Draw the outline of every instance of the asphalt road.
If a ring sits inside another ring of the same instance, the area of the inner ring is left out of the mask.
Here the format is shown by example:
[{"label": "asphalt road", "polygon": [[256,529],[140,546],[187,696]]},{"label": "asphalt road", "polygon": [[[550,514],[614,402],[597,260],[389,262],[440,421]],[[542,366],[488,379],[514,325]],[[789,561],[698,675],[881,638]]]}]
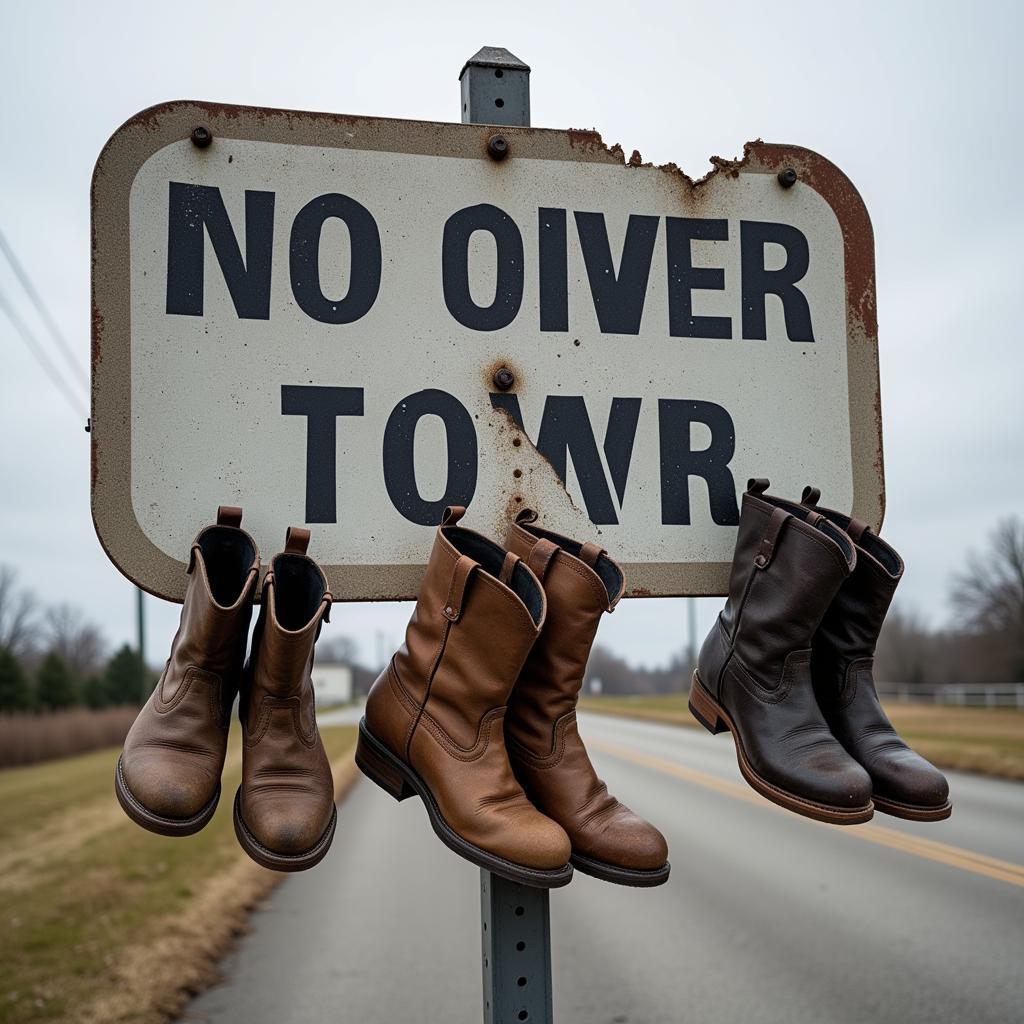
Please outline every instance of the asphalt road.
[{"label": "asphalt road", "polygon": [[[673,873],[668,885],[649,891],[620,888],[580,875],[551,897],[555,1020],[560,1024],[830,1024],[1009,1024],[1024,1021],[1024,786],[958,774],[951,777],[955,815],[945,823],[912,824],[878,814],[869,825],[844,828],[819,824],[772,807],[741,782],[729,737],[590,714],[580,724],[599,771],[617,795],[660,826],[669,841]],[[318,868],[285,881],[253,919],[253,930],[223,964],[227,981],[192,1002],[186,1019],[221,1024],[314,1024],[384,1022],[399,1024],[477,1024],[481,1019],[478,871],[436,841],[418,800],[396,803],[364,779],[343,806],[333,850]]]}]

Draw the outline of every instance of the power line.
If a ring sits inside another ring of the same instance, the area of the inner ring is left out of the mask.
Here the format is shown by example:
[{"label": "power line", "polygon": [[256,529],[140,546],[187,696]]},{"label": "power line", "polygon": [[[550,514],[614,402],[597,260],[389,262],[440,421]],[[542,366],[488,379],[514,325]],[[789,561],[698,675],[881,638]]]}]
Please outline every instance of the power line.
[{"label": "power line", "polygon": [[64,358],[81,385],[88,388],[88,379],[80,364],[30,279],[1,230],[0,231],[0,247],[19,281],[61,352]]},{"label": "power line", "polygon": [[0,310],[6,315],[17,332],[49,378],[68,403],[77,418],[82,422],[86,420],[87,414],[78,394],[73,391],[51,360],[42,346],[8,300],[2,291],[0,291]]}]

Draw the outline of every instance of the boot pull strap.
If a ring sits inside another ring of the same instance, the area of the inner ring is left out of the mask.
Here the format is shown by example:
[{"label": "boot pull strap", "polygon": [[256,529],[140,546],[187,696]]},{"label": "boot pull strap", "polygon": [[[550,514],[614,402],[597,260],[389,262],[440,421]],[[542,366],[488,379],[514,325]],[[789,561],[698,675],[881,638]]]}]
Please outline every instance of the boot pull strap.
[{"label": "boot pull strap", "polygon": [[771,482],[766,478],[749,478],[747,486],[747,493],[758,496],[766,492]]},{"label": "boot pull strap", "polygon": [[466,512],[466,507],[453,505],[446,507],[441,518],[440,527],[454,526],[462,519]]},{"label": "boot pull strap", "polygon": [[851,516],[846,532],[855,543],[860,543],[864,534],[869,528],[868,524],[864,521]]},{"label": "boot pull strap", "polygon": [[773,510],[757,555],[754,560],[755,566],[759,569],[765,569],[770,563],[777,545],[780,533],[785,523],[792,515],[784,509],[777,507]]},{"label": "boot pull strap", "polygon": [[465,602],[466,590],[471,574],[478,567],[478,563],[467,555],[460,555],[455,565],[450,582],[442,613],[446,619],[456,623],[459,619]]},{"label": "boot pull strap", "polygon": [[516,566],[521,560],[519,556],[511,551],[507,551],[498,577],[501,583],[509,586],[514,571]]},{"label": "boot pull strap", "polygon": [[[855,543],[859,543],[865,532],[869,529],[869,525],[864,521],[851,516],[847,527],[846,532]],[[820,499],[820,490],[812,486],[806,486],[803,491],[800,503],[809,508],[816,508]]]},{"label": "boot pull strap", "polygon": [[222,506],[218,507],[216,520],[218,525],[228,526],[238,528],[242,522],[243,511],[241,507],[233,506]]},{"label": "boot pull strap", "polygon": [[528,567],[532,570],[539,580],[543,581],[553,558],[559,549],[558,545],[545,538],[539,538],[532,547],[526,560]]},{"label": "boot pull strap", "polygon": [[[243,512],[242,507],[221,505],[217,508],[216,523],[219,526],[239,528],[242,520]],[[197,556],[202,550],[200,545],[194,542],[190,550],[189,559],[185,574],[190,575],[194,572]]]},{"label": "boot pull strap", "polygon": [[580,559],[592,568],[596,567],[597,562],[601,555],[605,553],[605,549],[591,542],[587,542],[582,544],[579,556]]},{"label": "boot pull strap", "polygon": [[296,527],[287,527],[284,553],[305,555],[307,550],[311,535],[308,529]]}]

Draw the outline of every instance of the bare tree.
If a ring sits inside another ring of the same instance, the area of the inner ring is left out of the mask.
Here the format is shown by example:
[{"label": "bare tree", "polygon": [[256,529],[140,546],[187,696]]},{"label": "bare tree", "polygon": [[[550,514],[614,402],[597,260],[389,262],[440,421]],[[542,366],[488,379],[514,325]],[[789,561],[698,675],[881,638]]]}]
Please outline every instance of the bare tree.
[{"label": "bare tree", "polygon": [[335,636],[324,642],[319,643],[317,649],[317,661],[321,663],[328,663],[332,662],[353,665],[358,664],[358,644],[352,637],[344,635]]},{"label": "bare tree", "polygon": [[104,665],[106,653],[106,642],[98,627],[84,618],[81,610],[66,603],[47,608],[44,618],[44,635],[49,650],[60,655],[76,680],[82,682],[98,674]]},{"label": "bare tree", "polygon": [[1006,644],[1011,670],[1017,679],[1024,680],[1024,519],[1011,517],[1000,521],[990,535],[988,550],[980,555],[972,553],[967,569],[956,577],[952,595],[954,605],[969,627],[979,633],[987,633],[1003,639]]},{"label": "bare tree", "polygon": [[936,638],[921,615],[917,611],[894,605],[887,615],[878,642],[875,655],[875,671],[878,678],[883,681],[904,684],[919,684],[934,680],[930,671]]},{"label": "bare tree", "polygon": [[30,591],[19,587],[17,583],[17,573],[12,566],[0,566],[0,647],[4,647],[20,658],[31,652],[34,646],[37,604],[34,594]]}]

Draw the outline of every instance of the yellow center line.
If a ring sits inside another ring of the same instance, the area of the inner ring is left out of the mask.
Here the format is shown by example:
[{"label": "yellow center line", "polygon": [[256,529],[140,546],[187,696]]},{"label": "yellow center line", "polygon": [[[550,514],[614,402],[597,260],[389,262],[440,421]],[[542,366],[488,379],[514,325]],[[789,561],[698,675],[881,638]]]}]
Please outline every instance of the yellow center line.
[{"label": "yellow center line", "polygon": [[[836,831],[843,836],[855,838],[1024,888],[1024,866],[944,843],[909,835],[872,824],[849,826],[831,825],[800,816],[795,816],[802,822]],[[617,758],[637,764],[706,788],[730,797],[783,813],[791,813],[763,798],[745,785],[681,765],[671,760],[637,752],[629,748],[604,741],[588,740],[588,746]]]}]

